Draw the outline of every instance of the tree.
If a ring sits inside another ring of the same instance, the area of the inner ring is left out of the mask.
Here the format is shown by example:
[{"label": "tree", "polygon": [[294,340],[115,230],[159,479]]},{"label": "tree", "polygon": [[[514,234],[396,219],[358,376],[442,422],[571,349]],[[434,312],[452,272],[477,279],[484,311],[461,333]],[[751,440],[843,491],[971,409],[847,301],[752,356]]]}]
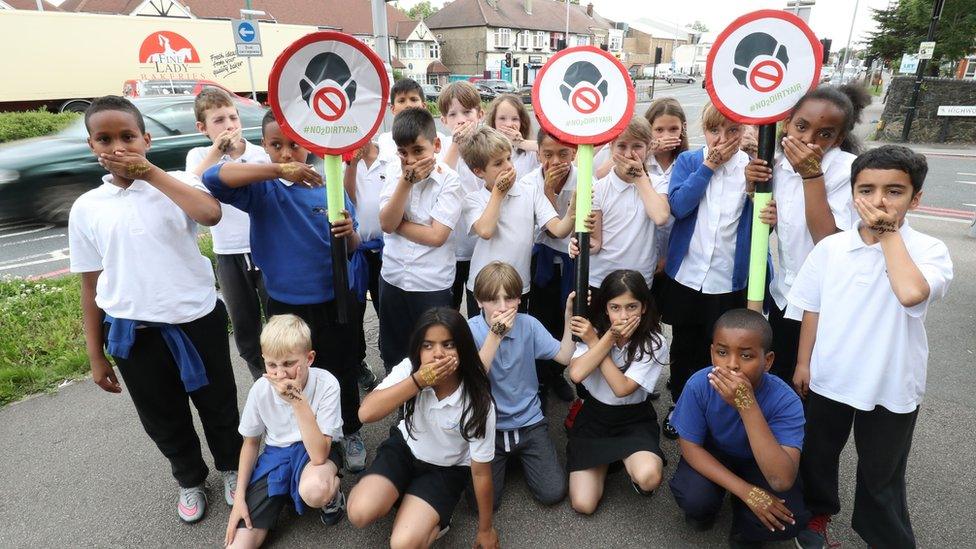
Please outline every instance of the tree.
[{"label": "tree", "polygon": [[707,26],[699,20],[695,20],[692,24],[686,25],[686,28],[702,33],[708,32],[709,30]]},{"label": "tree", "polygon": [[[898,62],[903,54],[913,54],[918,51],[919,43],[926,40],[933,7],[934,0],[900,0],[885,9],[871,9],[878,29],[869,35],[866,42],[869,56],[877,56],[888,62]],[[946,0],[935,37],[936,45],[932,60],[928,63],[933,75],[937,75],[939,68],[943,63],[953,65],[961,58],[976,51],[973,38],[976,34],[976,0]]]},{"label": "tree", "polygon": [[419,20],[426,19],[432,14],[437,12],[439,8],[432,6],[429,0],[423,0],[416,4],[407,11],[407,15],[413,20]]}]

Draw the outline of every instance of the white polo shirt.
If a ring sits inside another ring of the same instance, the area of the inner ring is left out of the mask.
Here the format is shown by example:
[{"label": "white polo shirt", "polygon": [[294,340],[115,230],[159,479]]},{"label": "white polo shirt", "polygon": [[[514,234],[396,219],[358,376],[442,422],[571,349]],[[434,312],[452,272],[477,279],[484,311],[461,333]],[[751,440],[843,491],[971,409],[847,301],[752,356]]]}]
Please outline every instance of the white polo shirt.
[{"label": "white polo shirt", "polygon": [[[364,159],[360,159],[356,166],[356,217],[359,224],[359,233],[363,241],[376,239],[383,236],[379,218],[380,206],[380,195],[387,180],[387,166],[388,160],[384,160],[379,154],[369,167]],[[393,160],[398,163],[398,158]]]},{"label": "white polo shirt", "polygon": [[476,236],[473,225],[485,211],[491,196],[492,192],[483,187],[476,192],[467,195],[464,200],[464,213],[467,234],[477,237],[471,261],[470,271],[466,287],[473,292],[475,279],[482,268],[492,261],[501,261],[512,265],[522,278],[522,294],[527,293],[530,288],[531,276],[530,271],[531,255],[537,229],[541,229],[551,220],[558,217],[555,210],[540,187],[519,181],[512,186],[501,201],[499,216],[495,233],[489,241]]},{"label": "white polo shirt", "polygon": [[[413,455],[417,459],[437,466],[469,466],[472,461],[480,463],[491,463],[495,455],[495,429],[496,419],[495,406],[491,405],[486,422],[486,436],[468,441],[463,438],[461,418],[466,402],[463,383],[450,395],[439,401],[433,388],[427,387],[417,393],[411,425],[412,436],[407,430],[405,419],[399,422],[398,427]],[[397,364],[375,390],[386,389],[406,380],[412,372],[412,366],[409,359]]]},{"label": "white polo shirt", "polygon": [[924,321],[930,303],[943,297],[953,276],[953,265],[944,242],[911,229],[906,221],[900,229],[906,248],[930,287],[929,299],[908,309],[900,304],[891,287],[881,245],[866,245],[857,229],[859,223],[852,229],[826,237],[814,247],[799,272],[788,296],[790,303],[803,310],[820,313],[810,368],[811,374],[810,389],[818,394],[861,410],[869,411],[879,405],[895,413],[910,413],[920,404],[925,391],[928,345]]},{"label": "white polo shirt", "polygon": [[[773,170],[774,197],[777,205],[777,224],[775,228],[778,244],[778,266],[770,283],[770,292],[778,308],[785,311],[785,318],[801,320],[803,311],[789,304],[786,297],[805,259],[815,246],[806,221],[804,189],[805,182],[793,169],[785,154],[775,164]],[[821,162],[828,204],[837,227],[843,229],[851,226],[856,217],[853,208],[850,178],[852,162],[856,157],[835,147],[826,152]]]},{"label": "white polo shirt", "polygon": [[[636,184],[624,182],[612,169],[609,174],[595,184],[592,205],[593,211],[602,211],[602,241],[600,251],[590,257],[589,285],[599,287],[607,275],[618,269],[632,269],[641,273],[650,287],[656,267],[657,253],[655,242],[656,225],[647,215]],[[660,184],[652,189],[659,194],[668,194],[667,186]]]},{"label": "white polo shirt", "polygon": [[[432,247],[414,242],[394,232],[384,234],[383,264],[380,275],[388,283],[406,291],[437,291],[451,288],[455,274],[455,250],[450,238],[440,247]],[[439,162],[428,178],[412,185],[404,209],[404,220],[430,227],[435,220],[456,232],[461,211],[461,192],[456,172]],[[387,178],[379,203],[381,209],[389,202],[398,184],[399,174],[395,179]]]},{"label": "white polo shirt", "polygon": [[[737,229],[747,197],[744,169],[751,159],[745,152],[739,152],[714,172],[698,208],[696,225],[689,246],[688,252],[682,261],[675,278],[677,282],[706,294],[725,294],[733,291],[732,283]],[[708,151],[707,146],[703,153],[706,158]]]},{"label": "white polo shirt", "polygon": [[[583,380],[582,384],[594,398],[607,405],[615,406],[637,404],[645,401],[654,390],[664,364],[669,363],[669,346],[663,334],[659,334],[661,346],[650,355],[638,355],[624,373],[625,377],[635,382],[640,386],[632,393],[624,397],[616,396],[599,367]],[[622,371],[627,359],[627,349],[612,345],[610,357],[616,366]],[[588,346],[584,343],[578,342],[573,357],[574,359],[581,356],[589,350]]]},{"label": "white polo shirt", "polygon": [[520,180],[536,169],[541,165],[538,158],[538,153],[534,151],[526,151],[519,149],[513,147],[511,159],[516,175],[516,180]]},{"label": "white polo shirt", "polygon": [[[95,301],[98,307],[115,318],[174,324],[182,324],[201,318],[213,310],[216,302],[215,281],[211,262],[200,253],[197,242],[197,224],[167,196],[145,181],[137,179],[126,189],[113,185],[111,174],[103,176],[103,184],[79,197],[72,207],[69,218],[70,270],[79,273],[102,270],[97,281]],[[173,176],[194,187],[205,191],[200,181],[189,173],[173,172]]]},{"label": "white polo shirt", "polygon": [[[554,208],[558,217],[564,217],[568,210],[577,186],[577,168],[570,163],[570,171],[562,190],[557,194]],[[552,236],[544,230],[537,231],[537,241],[561,253],[567,253],[572,235],[559,239]],[[521,179],[522,183],[536,187],[545,196],[545,177],[540,166]]]},{"label": "white polo shirt", "polygon": [[[269,380],[263,377],[255,381],[248,393],[247,399],[241,415],[239,431],[243,437],[258,437],[264,435],[266,446],[285,447],[302,440],[301,434],[293,406],[279,395]],[[342,438],[342,421],[340,407],[340,390],[338,382],[332,374],[319,368],[309,368],[309,377],[302,392],[314,415],[316,423],[323,434],[332,437],[334,443]]]},{"label": "white polo shirt", "polygon": [[[221,203],[222,217],[218,224],[210,228],[213,239],[213,248],[215,253],[223,255],[250,253],[250,220],[248,214],[230,205]],[[228,162],[270,164],[270,159],[265,150],[261,147],[246,141],[245,149],[242,155],[235,159],[225,154],[214,164]],[[186,171],[191,175],[209,153],[210,146],[192,148],[187,154],[186,161]]]}]

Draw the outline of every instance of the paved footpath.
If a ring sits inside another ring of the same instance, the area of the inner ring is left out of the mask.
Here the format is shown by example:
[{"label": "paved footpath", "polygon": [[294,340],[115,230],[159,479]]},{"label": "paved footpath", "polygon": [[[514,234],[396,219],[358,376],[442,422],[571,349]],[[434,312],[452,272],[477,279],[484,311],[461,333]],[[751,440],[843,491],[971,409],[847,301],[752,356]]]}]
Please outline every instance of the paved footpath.
[{"label": "paved footpath", "polygon": [[[128,396],[103,393],[87,378],[49,395],[38,396],[0,409],[0,487],[0,547],[217,547],[222,541],[229,509],[222,501],[219,475],[212,473],[208,481],[212,505],[205,520],[194,526],[181,525],[175,513],[176,488],[165,461],[141,429]],[[961,224],[919,219],[913,225],[948,242],[957,269],[949,300],[934,306],[928,319],[931,354],[927,400],[920,413],[909,469],[909,502],[920,547],[973,547],[975,537],[973,520],[976,503],[974,464],[976,453],[976,375],[972,366],[976,351],[976,240],[967,238]],[[518,474],[513,474],[496,522],[503,546],[522,548],[572,547],[576,548],[725,546],[730,514],[727,503],[716,527],[708,533],[690,533],[666,486],[649,500],[637,496],[621,474],[609,479],[606,498],[594,517],[577,516],[565,502],[548,510],[532,501]],[[384,547],[391,529],[390,518],[359,532],[345,521],[329,529],[320,524],[314,512],[300,518],[286,512],[270,546]],[[853,448],[849,446],[842,460],[842,512],[834,523],[834,532],[845,547],[864,547],[849,526],[855,474]],[[455,514],[452,531],[437,545],[441,547],[470,547],[476,527],[476,515],[462,502]],[[566,439],[561,424],[567,407],[561,403],[550,406],[551,429],[563,459]],[[370,455],[388,431],[388,421],[364,428]],[[249,383],[242,361],[235,361],[241,406]],[[664,450],[672,464],[667,470],[669,477],[677,457],[676,443],[665,441]],[[369,341],[375,341],[377,322],[370,311]],[[342,485],[347,492],[356,479],[347,474]],[[666,393],[656,406],[660,414],[668,405]],[[371,349],[370,363],[379,363],[375,351]]]}]

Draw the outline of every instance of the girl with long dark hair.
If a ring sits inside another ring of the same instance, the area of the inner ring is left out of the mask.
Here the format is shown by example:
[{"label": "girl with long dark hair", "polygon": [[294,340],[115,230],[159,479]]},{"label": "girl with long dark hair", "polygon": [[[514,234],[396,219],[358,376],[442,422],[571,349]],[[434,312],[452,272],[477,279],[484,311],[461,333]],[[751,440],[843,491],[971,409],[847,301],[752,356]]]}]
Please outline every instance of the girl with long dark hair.
[{"label": "girl with long dark hair", "polygon": [[569,433],[567,449],[567,467],[569,471],[569,493],[572,508],[582,514],[592,514],[602,498],[607,473],[625,467],[636,492],[648,496],[661,483],[665,459],[661,448],[656,415],[648,399],[668,358],[668,345],[661,333],[660,318],[643,275],[634,270],[615,270],[604,279],[591,307],[592,322],[578,316],[571,320],[573,333],[581,339],[569,368],[571,380],[586,387],[586,396]]},{"label": "girl with long dark hair", "polygon": [[455,507],[471,476],[479,514],[479,526],[475,547],[498,547],[498,538],[493,526],[493,493],[491,464],[494,457],[495,411],[488,378],[467,323],[456,310],[436,307],[422,314],[410,341],[408,358],[393,368],[389,375],[363,400],[358,414],[364,423],[378,422],[399,408],[403,409],[403,419],[390,429],[390,437],[379,446],[374,460],[349,495],[348,518],[359,529],[388,514],[396,502],[402,498],[394,523],[391,541],[392,546],[428,546],[447,532]]}]

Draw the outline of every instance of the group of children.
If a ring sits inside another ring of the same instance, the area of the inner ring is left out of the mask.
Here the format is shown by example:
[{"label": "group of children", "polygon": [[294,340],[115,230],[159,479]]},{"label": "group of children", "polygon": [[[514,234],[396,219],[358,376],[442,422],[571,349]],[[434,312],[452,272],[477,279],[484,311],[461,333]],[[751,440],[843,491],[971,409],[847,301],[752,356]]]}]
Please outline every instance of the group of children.
[{"label": "group of children", "polygon": [[[209,88],[196,97],[197,126],[214,144],[189,151],[185,172],[166,173],[145,159],[151,143],[139,111],[125,99],[109,96],[95,100],[85,115],[90,147],[109,175],[72,208],[69,225],[72,271],[81,273],[86,343],[95,382],[109,393],[122,391],[105,351],[117,364],[146,432],[169,461],[180,488],[177,513],[187,523],[205,516],[207,473],[188,403],[197,407],[231,513],[224,542],[235,547],[258,547],[284,507],[320,509],[322,522],[365,526],[395,510],[391,547],[427,547],[447,531],[456,505],[466,492],[479,517],[476,547],[499,546],[492,516],[502,500],[508,466],[520,462],[529,491],[544,506],[568,499],[579,514],[596,512],[608,474],[624,469],[638,494],[649,496],[664,482],[667,461],[659,435],[679,440],[680,457],[668,485],[691,528],[711,528],[727,491],[734,496],[730,546],[749,547],[771,540],[794,539],[799,547],[826,547],[827,522],[838,512],[838,459],[852,428],[859,456],[853,527],[871,546],[913,547],[905,495],[906,462],[925,380],[927,353],[924,319],[929,303],[943,296],[953,273],[946,245],[909,227],[904,216],[920,199],[926,159],[901,146],[884,146],[858,156],[851,133],[866,99],[856,88],[820,87],[803,97],[783,125],[779,153],[772,167],[755,158],[755,139],[709,104],[702,113],[705,148],[690,151],[685,113],[675,99],[658,99],[595,157],[589,296],[573,293],[576,149],[541,130],[533,137],[528,112],[517,96],[500,96],[483,112],[480,95],[468,81],[444,87],[437,104],[449,136],[438,133],[419,84],[403,78],[391,90],[393,127],[347,159],[343,220],[329,224],[322,176],[307,163],[309,153],[285,134],[270,112],[262,122],[263,149],[246,141],[231,97]],[[773,177],[775,199],[759,215],[777,236],[779,257],[770,282],[769,317],[743,308],[752,220],[752,184]],[[571,401],[565,467],[559,460],[546,417],[548,389]],[[255,379],[240,417],[225,331],[229,314],[238,351]],[[366,361],[364,319],[367,292],[379,319],[378,344],[385,374],[380,383]],[[350,254],[350,287],[334,287],[330,235],[345,239]],[[360,427],[394,415],[396,422],[368,465]],[[217,299],[213,270],[196,246],[197,224],[211,226],[222,300]],[[663,367],[669,366],[672,405],[660,426],[652,402]],[[338,485],[341,470],[362,474],[346,498]],[[336,292],[348,293],[347,321],[341,323]],[[587,299],[589,315],[572,316],[574,299]],[[672,326],[670,344],[661,323]]]}]

